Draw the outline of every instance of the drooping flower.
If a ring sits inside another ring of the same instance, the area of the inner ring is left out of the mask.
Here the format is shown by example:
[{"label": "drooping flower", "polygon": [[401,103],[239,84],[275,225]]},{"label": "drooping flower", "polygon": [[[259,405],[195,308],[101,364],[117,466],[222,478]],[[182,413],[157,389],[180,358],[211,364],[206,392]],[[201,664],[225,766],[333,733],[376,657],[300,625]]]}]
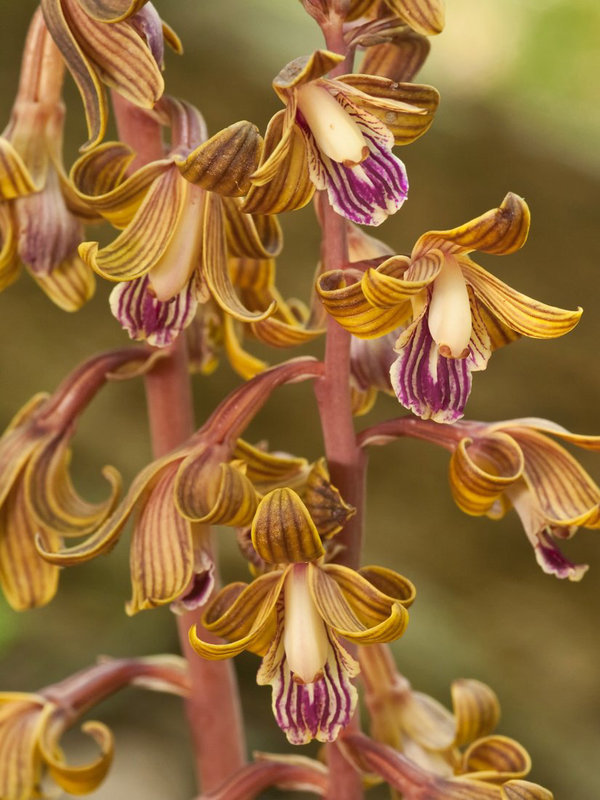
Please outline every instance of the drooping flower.
[{"label": "drooping flower", "polygon": [[321,741],[333,741],[352,718],[357,697],[351,678],[358,673],[358,664],[343,647],[339,638],[361,644],[393,640],[402,634],[409,620],[406,608],[414,598],[414,586],[394,571],[378,567],[367,567],[357,572],[344,566],[321,563],[325,552],[315,525],[306,507],[292,489],[274,489],[261,500],[252,524],[252,542],[260,558],[273,568],[249,584],[235,583],[224,587],[211,602],[202,621],[209,631],[232,641],[228,644],[214,644],[200,640],[194,627],[190,632],[190,640],[195,650],[206,659],[222,659],[236,655],[247,649],[264,657],[256,679],[260,685],[271,684],[274,717],[292,744],[303,744],[315,738]]},{"label": "drooping flower", "polygon": [[399,208],[406,198],[408,186],[404,164],[392,154],[392,146],[410,143],[424,133],[431,124],[439,99],[437,91],[431,87],[413,84],[399,84],[385,78],[363,74],[348,74],[334,79],[322,77],[343,60],[343,56],[327,51],[317,51],[309,56],[296,59],[285,66],[273,82],[274,89],[286,107],[271,119],[265,137],[265,151],[259,168],[252,177],[253,185],[243,206],[246,211],[270,214],[299,208],[309,202],[315,189],[327,190],[330,203],[339,214],[358,223],[378,225]]},{"label": "drooping flower", "polygon": [[41,558],[36,548],[36,539],[49,549],[60,548],[63,537],[87,535],[101,524],[114,507],[120,490],[120,475],[111,467],[104,468],[103,474],[110,485],[110,496],[101,503],[90,503],[81,498],[72,484],[69,473],[70,443],[78,417],[112,372],[139,362],[148,361],[149,353],[143,348],[129,348],[103,354],[87,361],[67,377],[53,395],[37,394],[15,417],[0,439],[0,584],[8,602],[16,611],[47,604],[53,597],[57,589],[59,569]]},{"label": "drooping flower", "polygon": [[66,311],[76,311],[93,295],[95,285],[93,273],[78,257],[77,248],[83,237],[82,221],[93,216],[71,189],[62,162],[62,146],[65,110],[60,96],[64,70],[61,56],[48,33],[39,9],[32,19],[24,50],[19,87],[9,122],[0,139],[0,289],[7,287],[18,277],[22,264],[52,301]]},{"label": "drooping flower", "polygon": [[69,566],[85,562],[111,550],[118,540],[128,519],[134,518],[130,557],[132,596],[126,607],[127,614],[171,603],[176,611],[192,610],[205,602],[213,588],[213,565],[209,525],[243,526],[250,523],[259,500],[255,487],[246,475],[246,464],[234,455],[239,435],[268,398],[274,388],[287,381],[304,379],[321,373],[317,361],[305,358],[291,361],[263,373],[234,392],[218,407],[205,424],[182,446],[149,464],[137,475],[123,499],[109,516],[97,526],[86,540],[67,548],[49,545],[37,548],[49,564]]},{"label": "drooping flower", "polygon": [[105,132],[108,118],[105,84],[139,107],[150,110],[164,93],[164,81],[162,76],[164,40],[177,52],[181,52],[181,44],[177,36],[160,18],[153,5],[145,0],[117,0],[107,3],[103,0],[41,0],[41,8],[48,28],[81,94],[85,109],[89,138],[83,149],[88,149],[101,141]]},{"label": "drooping flower", "polygon": [[[173,130],[170,153],[164,158],[145,165],[127,177],[126,170],[133,156],[131,149],[120,143],[105,143],[79,159],[73,167],[71,177],[82,199],[117,228],[123,229],[113,242],[102,249],[96,241],[81,244],[80,253],[85,262],[102,276],[118,284],[110,296],[111,311],[134,339],[144,338],[157,347],[167,346],[193,319],[197,305],[211,296],[228,313],[246,322],[253,322],[264,318],[274,311],[274,305],[260,311],[250,311],[243,306],[232,285],[227,264],[227,232],[233,230],[232,236],[238,236],[238,245],[248,250],[247,255],[259,258],[272,258],[281,248],[281,233],[276,220],[254,220],[247,215],[243,223],[233,226],[228,218],[239,211],[233,199],[247,190],[250,175],[258,161],[262,141],[254,125],[240,121],[207,140],[203,118],[192,105],[169,98],[162,98],[158,111]],[[225,210],[220,194],[232,199]]]},{"label": "drooping flower", "polygon": [[475,250],[500,255],[515,252],[525,243],[529,226],[529,210],[524,200],[509,192],[500,206],[461,226],[450,230],[428,232],[419,238],[410,257],[395,256],[374,267],[369,264],[355,264],[344,270],[334,270],[320,276],[317,288],[325,306],[338,322],[356,336],[369,339],[383,336],[412,317],[412,322],[399,336],[395,349],[399,354],[390,371],[393,388],[401,403],[423,419],[431,418],[439,422],[453,422],[461,417],[471,389],[471,372],[485,369],[493,350],[523,335],[542,339],[558,337],[572,330],[579,320],[583,310],[571,311],[549,306],[515,291],[473,262],[467,254]]},{"label": "drooping flower", "polygon": [[462,510],[473,515],[485,515],[498,519],[513,506],[534,549],[537,562],[546,573],[574,581],[580,580],[588,568],[586,564],[574,564],[563,555],[555,540],[571,538],[579,526],[592,529],[600,529],[600,488],[571,454],[550,437],[593,451],[600,450],[600,437],[574,434],[547,419],[525,418],[492,423],[460,422],[465,436],[457,442],[450,464],[450,482],[454,499]]}]

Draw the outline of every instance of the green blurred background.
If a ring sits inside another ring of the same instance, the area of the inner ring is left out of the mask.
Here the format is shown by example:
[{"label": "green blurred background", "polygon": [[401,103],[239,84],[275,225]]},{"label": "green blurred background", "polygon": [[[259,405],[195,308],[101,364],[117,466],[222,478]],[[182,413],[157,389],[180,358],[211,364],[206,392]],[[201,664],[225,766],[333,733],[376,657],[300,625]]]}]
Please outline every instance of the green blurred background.
[{"label": "green blurred background", "polygon": [[[533,228],[526,248],[507,259],[481,258],[481,263],[523,292],[563,307],[585,306],[582,322],[568,338],[547,342],[521,341],[495,355],[487,372],[476,375],[468,415],[488,420],[534,415],[548,417],[578,432],[600,432],[599,265],[598,211],[600,110],[596,88],[600,65],[600,8],[596,0],[448,0],[447,29],[432,44],[431,56],[419,79],[439,87],[443,101],[431,132],[403,152],[412,188],[406,207],[376,232],[400,252],[408,252],[422,231],[455,226],[498,204],[509,189],[524,196],[532,208]],[[416,582],[419,594],[407,635],[394,647],[400,666],[415,686],[448,703],[448,685],[454,677],[475,677],[494,686],[504,707],[500,731],[521,740],[534,757],[533,779],[553,789],[557,800],[589,800],[600,796],[597,756],[600,745],[599,638],[600,550],[596,532],[582,531],[564,547],[570,559],[592,564],[582,584],[569,584],[541,574],[514,513],[501,522],[463,516],[453,504],[447,484],[447,453],[426,444],[406,441],[373,450],[370,462],[366,561],[394,566]],[[183,37],[185,56],[168,56],[167,90],[200,106],[212,132],[239,119],[251,119],[263,129],[279,103],[269,87],[272,76],[289,60],[320,45],[319,31],[296,0],[157,1],[158,9]],[[164,608],[128,619],[122,611],[128,592],[127,535],[109,557],[62,573],[60,594],[49,607],[18,616],[0,604],[1,688],[32,691],[92,662],[96,654],[130,655],[178,649],[170,612]],[[87,355],[126,341],[107,309],[108,286],[101,285],[90,305],[72,317],[57,311],[25,276],[1,297],[1,367],[0,420],[4,424],[35,391],[52,389],[66,372]],[[114,770],[95,797],[103,800],[132,798],[184,800],[195,793],[190,753],[179,701],[131,689],[106,703],[94,714],[115,729],[117,748]],[[128,481],[150,457],[141,384],[132,382],[107,387],[82,420],[75,440],[74,473],[76,484],[92,498],[102,496],[99,467],[112,462]],[[284,388],[252,425],[249,439],[268,438],[273,447],[313,457],[320,454],[319,426],[308,386]],[[312,211],[307,208],[283,220],[288,245],[279,263],[279,279],[286,293],[306,298],[318,252],[318,236]],[[271,718],[269,689],[255,687],[256,658],[238,658],[251,749],[283,751],[287,746]],[[5,3],[0,48],[0,105],[7,120],[18,75],[19,50],[34,3]],[[214,377],[195,379],[197,419],[202,421],[226,391],[239,382],[224,363]],[[79,99],[68,79],[67,164],[85,135]],[[245,579],[231,531],[219,536],[226,579]],[[382,397],[368,421],[396,416],[400,409],[393,399]],[[67,737],[74,760],[86,752],[77,734]],[[594,476],[600,476],[598,457],[581,457]]]}]

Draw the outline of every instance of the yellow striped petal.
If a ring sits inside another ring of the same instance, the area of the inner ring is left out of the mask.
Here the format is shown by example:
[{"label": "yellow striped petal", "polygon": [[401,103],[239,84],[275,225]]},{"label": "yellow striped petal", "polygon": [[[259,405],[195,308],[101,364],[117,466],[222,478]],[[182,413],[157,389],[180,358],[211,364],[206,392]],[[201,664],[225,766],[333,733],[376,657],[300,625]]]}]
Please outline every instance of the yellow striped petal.
[{"label": "yellow striped petal", "polygon": [[77,492],[71,481],[69,470],[71,455],[68,438],[61,434],[33,454],[27,465],[24,478],[27,502],[36,519],[41,525],[62,535],[84,535],[96,529],[112,511],[120,494],[121,480],[119,473],[114,468],[108,467],[103,470],[103,474],[110,486],[109,498],[99,503],[87,503]]},{"label": "yellow striped petal", "polygon": [[452,702],[456,725],[455,745],[460,747],[490,733],[497,726],[500,716],[500,706],[496,695],[490,687],[479,681],[471,679],[460,679],[452,682],[451,689]]},{"label": "yellow striped petal", "polygon": [[239,199],[231,198],[224,198],[223,204],[228,254],[234,257],[247,257],[257,259],[266,259],[273,258],[281,253],[283,246],[283,233],[275,215],[248,214],[242,210],[242,203]]},{"label": "yellow striped petal", "polygon": [[486,212],[482,215],[454,229],[438,231],[430,231],[421,236],[413,249],[412,258],[418,257],[429,249],[438,248],[448,253],[457,254],[465,254],[475,250],[492,254],[503,255],[513,253],[522,247],[527,239],[530,223],[530,213],[526,202],[516,194],[508,193],[499,207]]},{"label": "yellow striped petal", "polygon": [[[402,605],[407,608],[411,606],[416,597],[416,589],[413,583],[405,577],[391,569],[379,566],[367,566],[359,568],[358,573],[378,590]],[[343,582],[343,577],[338,573],[339,580]]]},{"label": "yellow striped petal", "polygon": [[327,50],[317,50],[309,55],[299,57],[288,63],[278,74],[273,81],[273,87],[278,95],[286,102],[288,92],[316,79],[324,75],[344,60],[344,56]]},{"label": "yellow striped petal", "polygon": [[221,199],[215,194],[207,193],[205,203],[203,237],[203,273],[213,296],[217,303],[226,313],[243,322],[257,321],[267,318],[275,309],[276,303],[271,303],[266,310],[252,311],[245,307],[236,293],[230,278],[227,261],[226,241]]},{"label": "yellow striped petal", "polygon": [[265,136],[263,157],[260,166],[252,177],[252,185],[244,201],[243,210],[248,213],[275,214],[302,208],[312,199],[315,189],[309,175],[307,151],[304,136],[290,117],[290,113],[286,110],[276,113],[269,123]]},{"label": "yellow striped petal", "polygon": [[91,270],[78,256],[75,255],[59,264],[54,266],[49,274],[44,274],[28,270],[36,282],[56,306],[68,312],[76,312],[91,299],[94,294],[96,286],[95,276]]},{"label": "yellow striped petal", "polygon": [[190,629],[189,635],[191,644],[198,654],[206,658],[219,660],[237,655],[245,649],[262,650],[269,645],[265,632],[273,633],[272,624],[276,614],[275,608],[283,587],[286,571],[276,571],[261,576],[246,586],[235,584],[233,592],[226,586],[211,602],[204,615],[203,622],[206,629],[212,634],[236,640],[228,644],[219,644],[201,640],[197,635],[195,626]]},{"label": "yellow striped petal", "polygon": [[373,75],[350,74],[339,77],[334,83],[341,85],[343,93],[348,95],[352,102],[362,109],[378,118],[393,135],[396,145],[406,145],[414,141],[428,130],[432,123],[439,101],[439,93],[431,86],[409,83],[398,83],[390,79]]},{"label": "yellow striped petal", "polygon": [[164,254],[175,232],[179,220],[183,213],[187,195],[190,187],[173,167],[153,182],[141,204],[127,228],[107,247],[100,249],[97,242],[87,242],[80,245],[79,252],[82,259],[99,274],[112,281],[132,280],[148,273]]},{"label": "yellow striped petal", "polygon": [[54,596],[57,590],[59,574],[58,568],[42,559],[36,549],[35,542],[36,536],[41,536],[46,546],[52,549],[60,547],[60,538],[54,533],[46,531],[35,522],[29,510],[22,481],[18,481],[0,506],[0,585],[9,604],[13,609],[19,611],[46,605]]},{"label": "yellow striped petal", "polygon": [[278,484],[289,486],[290,482],[296,482],[305,476],[308,469],[308,463],[306,459],[287,455],[271,453],[251,445],[243,439],[238,439],[235,446],[234,457],[244,462],[246,466],[246,475],[257,488],[267,491],[276,488]]},{"label": "yellow striped petal", "polygon": [[459,259],[460,266],[464,276],[473,289],[479,300],[498,318],[500,322],[520,334],[534,338],[546,339],[559,337],[571,331],[578,323],[583,312],[582,308],[572,311],[547,305],[516,291],[467,258]]},{"label": "yellow striped petal", "polygon": [[526,750],[516,741],[508,737],[496,735],[479,738],[463,753],[461,768],[461,773],[478,780],[489,780],[493,782],[497,782],[524,777],[531,769],[531,760]]},{"label": "yellow striped petal", "polygon": [[184,158],[174,155],[174,160],[183,177],[187,180],[209,191],[213,191],[226,196],[235,197],[245,195],[250,187],[250,176],[257,169],[262,149],[262,139],[255,124],[245,121],[240,121],[222,130],[196,148]]},{"label": "yellow striped petal", "polygon": [[389,7],[391,11],[405,21],[416,31],[425,35],[437,35],[443,30],[445,22],[445,13],[444,0],[385,0],[385,4]]},{"label": "yellow striped petal", "polygon": [[161,473],[148,496],[135,522],[130,551],[130,564],[132,588],[132,598],[126,606],[127,615],[132,615],[142,610],[170,603],[182,594],[192,579],[194,564],[194,552],[190,522],[179,514],[174,501],[174,491],[178,464],[171,464]]},{"label": "yellow striped petal", "polygon": [[112,763],[114,752],[114,739],[112,733],[108,727],[102,723],[95,721],[88,721],[82,725],[82,731],[92,737],[100,748],[100,755],[92,762],[79,766],[68,766],[63,759],[56,756],[60,751],[55,740],[55,732],[56,726],[46,725],[39,741],[40,752],[51,777],[63,790],[71,794],[78,795],[84,794],[94,791],[106,777]]},{"label": "yellow striped petal", "polygon": [[148,0],[79,0],[80,5],[84,8],[87,14],[96,20],[103,22],[117,22],[131,16],[139,11],[145,4]]},{"label": "yellow striped petal", "polygon": [[18,253],[18,240],[16,234],[15,224],[8,204],[2,203],[0,205],[0,291],[4,290],[18,278],[21,268],[21,262]]},{"label": "yellow striped petal", "polygon": [[245,476],[243,466],[239,463],[220,463],[221,455],[209,449],[205,449],[199,453],[192,453],[182,462],[178,470],[175,482],[175,500],[179,513],[189,520],[198,522],[234,526],[248,525],[251,521],[258,505],[258,497],[250,480]]},{"label": "yellow striped petal", "polygon": [[342,637],[361,644],[368,644],[391,641],[401,636],[408,623],[408,613],[404,607],[380,591],[358,573],[348,568],[332,564],[321,567],[310,564],[309,583],[312,596],[318,610],[326,624]]},{"label": "yellow striped petal", "polygon": [[132,482],[128,491],[115,510],[95,532],[84,541],[70,548],[55,549],[51,551],[38,544],[38,550],[48,562],[63,566],[69,566],[90,560],[99,555],[110,551],[115,545],[130,515],[138,504],[145,501],[153,486],[159,479],[162,471],[174,461],[178,460],[182,457],[177,453],[173,453],[151,463],[140,472]]},{"label": "yellow striped petal", "polygon": [[385,261],[375,269],[369,268],[364,274],[361,281],[361,287],[366,298],[374,306],[380,308],[391,308],[399,305],[416,296],[432,283],[439,274],[444,262],[444,254],[438,250],[432,250],[413,262],[403,256],[396,256]]},{"label": "yellow striped petal", "polygon": [[43,698],[35,702],[33,696],[24,696],[21,703],[14,697],[6,696],[7,705],[0,717],[0,797],[10,800],[29,800],[33,797],[40,773],[40,760],[37,754],[37,743],[47,717],[43,710]]},{"label": "yellow striped petal", "polygon": [[451,457],[449,471],[450,485],[455,502],[466,513],[473,515],[481,515],[491,513],[496,517],[494,506],[505,490],[522,477],[524,465],[523,453],[513,438],[509,435],[499,432],[488,436],[477,437],[475,441],[464,439],[459,442]]},{"label": "yellow striped petal", "polygon": [[506,430],[517,442],[522,451],[525,463],[523,474],[526,482],[545,518],[558,525],[585,523],[585,518],[596,510],[600,501],[600,489],[571,454],[558,444],[541,433],[525,428],[516,428]]},{"label": "yellow striped petal", "polygon": [[406,29],[394,35],[390,41],[372,46],[367,48],[359,72],[388,78],[396,82],[408,82],[412,80],[424,63],[430,51],[429,41],[426,37],[411,30]]},{"label": "yellow striped petal", "polygon": [[263,560],[269,563],[282,563],[307,562],[320,558],[325,553],[316,527],[306,507],[296,492],[287,487],[270,491],[259,503],[252,525],[252,542],[255,549]]},{"label": "yellow striped petal", "polygon": [[25,163],[15,148],[7,139],[0,137],[0,200],[9,200],[41,190],[42,185],[36,185]]},{"label": "yellow striped petal", "polygon": [[518,780],[508,782],[501,787],[501,800],[554,800],[554,795],[548,790],[541,786],[526,781]]},{"label": "yellow striped petal", "polygon": [[269,367],[268,363],[256,357],[244,349],[236,332],[236,328],[241,326],[235,319],[226,314],[223,319],[224,339],[224,344],[229,362],[236,373],[245,380],[250,380],[265,370]]},{"label": "yellow striped petal", "polygon": [[364,294],[359,275],[353,270],[333,270],[322,274],[317,280],[316,289],[326,310],[343,327],[357,337],[367,339],[380,337],[400,326],[411,312],[410,303],[385,309],[376,308],[370,304]]},{"label": "yellow striped petal", "polygon": [[348,520],[356,513],[356,509],[345,502],[337,488],[331,482],[325,458],[320,458],[312,467],[306,479],[306,483],[302,489],[302,499],[321,537],[329,538],[340,531]]},{"label": "yellow striped petal", "polygon": [[79,198],[96,213],[118,228],[123,228],[129,225],[151,186],[161,175],[172,167],[172,160],[167,158],[155,161],[141,167],[128,177],[124,175],[135,154],[129,147],[119,142],[106,142],[80,157],[74,164],[69,175]]}]

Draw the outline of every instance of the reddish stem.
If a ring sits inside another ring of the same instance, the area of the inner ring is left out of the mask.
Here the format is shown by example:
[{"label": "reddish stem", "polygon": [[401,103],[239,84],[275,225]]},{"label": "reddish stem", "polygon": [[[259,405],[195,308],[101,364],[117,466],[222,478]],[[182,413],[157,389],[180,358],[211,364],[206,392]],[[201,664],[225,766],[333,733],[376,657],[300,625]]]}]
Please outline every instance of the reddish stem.
[{"label": "reddish stem", "polygon": [[443,447],[451,451],[455,450],[459,441],[465,438],[481,424],[462,422],[451,425],[409,417],[402,417],[378,423],[360,432],[357,436],[357,444],[363,448],[369,445],[383,445],[398,438],[407,437],[421,439]]},{"label": "reddish stem", "polygon": [[[357,446],[354,428],[350,388],[350,334],[332,318],[328,316],[323,377],[314,384],[322,428],[326,455],[332,481],[346,501],[356,507],[356,512],[335,539],[343,546],[335,560],[354,569],[360,566],[364,518],[366,458],[363,451]],[[318,199],[322,232],[322,260],[324,271],[342,269],[348,262],[346,221],[335,212],[328,202],[325,194],[321,193]],[[330,781],[327,798],[343,797],[349,800],[359,800],[364,796],[361,775],[351,767],[336,743],[327,747],[327,759],[330,775]],[[352,56],[347,51],[343,36],[343,19],[334,13],[322,27],[328,49],[347,56],[331,73],[332,78],[351,69]],[[351,733],[360,730],[357,713],[343,733]]]},{"label": "reddish stem", "polygon": [[[198,775],[203,791],[211,791],[245,763],[245,746],[238,688],[232,663],[224,661],[214,662],[202,659],[190,648],[187,631],[196,624],[200,636],[208,636],[201,625],[202,608],[178,616],[177,624],[182,650],[189,664],[191,691],[186,707],[193,740]],[[185,340],[182,335],[171,349],[169,355],[159,361],[146,377],[146,391],[153,449],[156,458],[182,444],[194,431],[193,410]],[[113,92],[113,102],[119,133],[122,139],[137,151],[136,163],[140,165],[163,157],[163,146],[158,123]],[[219,570],[215,562],[215,576]]]}]

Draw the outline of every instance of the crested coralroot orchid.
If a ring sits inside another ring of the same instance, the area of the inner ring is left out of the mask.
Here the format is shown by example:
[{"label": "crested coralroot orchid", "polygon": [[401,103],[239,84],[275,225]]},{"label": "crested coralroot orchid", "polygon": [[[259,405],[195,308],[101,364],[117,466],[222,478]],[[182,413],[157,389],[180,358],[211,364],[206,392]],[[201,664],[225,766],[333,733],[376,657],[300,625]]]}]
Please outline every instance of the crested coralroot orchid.
[{"label": "crested coralroot orchid", "polygon": [[343,56],[320,49],[309,56],[296,59],[285,66],[273,82],[273,88],[287,108],[275,115],[269,124],[265,137],[265,151],[260,166],[252,177],[252,185],[244,205],[245,210],[270,214],[302,207],[311,199],[315,189],[326,190],[331,204],[337,213],[357,223],[378,225],[400,208],[407,196],[408,184],[404,164],[391,152],[394,145],[410,144],[430,127],[439,99],[437,91],[431,87],[409,83],[401,84],[372,75],[350,74],[333,79],[323,76],[343,61]]},{"label": "crested coralroot orchid", "polygon": [[370,263],[351,265],[349,269],[326,272],[320,277],[317,288],[327,309],[339,323],[356,336],[367,339],[382,336],[412,318],[412,322],[400,334],[394,347],[398,355],[390,370],[392,386],[401,403],[422,418],[443,422],[453,422],[461,417],[471,389],[471,371],[484,370],[493,350],[521,336],[545,339],[561,336],[573,329],[580,319],[582,310],[571,311],[549,306],[515,291],[472,261],[468,254],[474,250],[499,255],[513,253],[525,243],[529,227],[529,209],[522,198],[509,192],[500,206],[454,229],[427,232],[418,239],[410,257],[394,256],[373,267]]},{"label": "crested coralroot orchid", "polygon": [[52,301],[66,311],[77,311],[93,294],[95,286],[94,274],[78,257],[77,248],[83,238],[82,221],[90,217],[90,213],[69,184],[62,162],[62,145],[65,111],[61,96],[64,68],[61,56],[48,33],[39,9],[31,22],[23,57],[19,88],[9,122],[0,139],[0,290],[17,279],[22,264]]},{"label": "crested coralroot orchid", "polygon": [[114,508],[120,489],[120,475],[112,467],[105,467],[102,473],[111,486],[109,497],[101,503],[90,503],[82,499],[73,485],[69,474],[70,444],[77,418],[107,379],[121,370],[124,376],[137,374],[151,354],[142,347],[107,352],[85,362],[70,374],[52,395],[38,394],[16,415],[0,439],[0,584],[9,604],[17,611],[49,603],[56,591],[59,570],[41,558],[36,549],[36,538],[51,550],[60,547],[63,538],[89,534],[98,527]]},{"label": "crested coralroot orchid", "polygon": [[357,695],[351,680],[358,672],[358,664],[341,643],[341,638],[357,644],[391,641],[403,633],[408,622],[407,606],[414,600],[414,588],[408,580],[391,570],[378,567],[366,567],[358,571],[339,565],[323,563],[324,549],[316,527],[306,507],[291,488],[274,489],[261,500],[252,524],[252,543],[260,558],[273,568],[249,584],[235,583],[224,587],[211,602],[204,615],[203,624],[210,632],[231,640],[230,644],[215,644],[201,640],[194,628],[190,631],[190,643],[201,656],[211,659],[229,658],[247,649],[264,657],[256,679],[259,684],[271,684],[275,718],[292,744],[303,744],[315,738],[321,741],[333,741],[350,720],[354,711]]},{"label": "crested coralroot orchid", "polygon": [[[113,242],[101,248],[97,242],[84,242],[78,250],[84,261],[101,276],[118,284],[111,294],[110,303],[113,314],[134,339],[144,339],[158,347],[169,345],[192,320],[198,304],[212,296],[225,312],[244,322],[258,322],[273,313],[274,304],[259,310],[245,309],[233,287],[227,266],[228,244],[242,255],[262,259],[272,258],[281,248],[281,232],[275,219],[254,219],[241,213],[234,199],[248,188],[250,175],[258,161],[262,141],[255,126],[248,122],[235,123],[207,140],[204,122],[198,111],[188,103],[164,97],[156,110],[157,118],[172,127],[171,151],[163,158],[146,164],[128,176],[126,169],[135,155],[130,148],[118,142],[107,142],[81,157],[72,168],[71,177],[82,201],[122,231]],[[230,199],[226,204],[219,195]]]},{"label": "crested coralroot orchid", "polygon": [[60,682],[34,693],[0,692],[0,796],[5,800],[24,800],[54,796],[47,785],[49,779],[64,792],[77,795],[93,792],[103,781],[113,761],[114,744],[112,732],[104,724],[96,721],[86,721],[82,726],[83,732],[91,736],[100,748],[100,755],[89,763],[70,766],[67,762],[59,742],[64,732],[91,708],[123,687],[134,685],[150,689],[185,695],[189,687],[184,660],[174,656],[154,656],[140,659],[107,659]]},{"label": "crested coralroot orchid", "polygon": [[550,437],[593,451],[600,451],[600,437],[574,434],[547,419],[525,418],[492,423],[459,422],[464,433],[453,453],[450,466],[450,481],[454,499],[462,510],[470,514],[499,518],[513,506],[534,549],[537,562],[546,573],[574,581],[581,580],[588,567],[584,564],[574,564],[565,557],[557,545],[556,539],[567,539],[573,536],[579,526],[592,529],[600,528],[600,488],[571,454]]},{"label": "crested coralroot orchid", "polygon": [[161,72],[164,66],[164,40],[177,52],[181,53],[181,44],[177,36],[160,18],[153,5],[146,0],[118,0],[108,3],[103,0],[41,0],[41,8],[48,28],[81,94],[87,121],[89,140],[83,148],[88,149],[102,141],[107,125],[107,102],[104,84],[114,89],[130,102],[142,108],[151,109],[164,93],[164,82]]}]

